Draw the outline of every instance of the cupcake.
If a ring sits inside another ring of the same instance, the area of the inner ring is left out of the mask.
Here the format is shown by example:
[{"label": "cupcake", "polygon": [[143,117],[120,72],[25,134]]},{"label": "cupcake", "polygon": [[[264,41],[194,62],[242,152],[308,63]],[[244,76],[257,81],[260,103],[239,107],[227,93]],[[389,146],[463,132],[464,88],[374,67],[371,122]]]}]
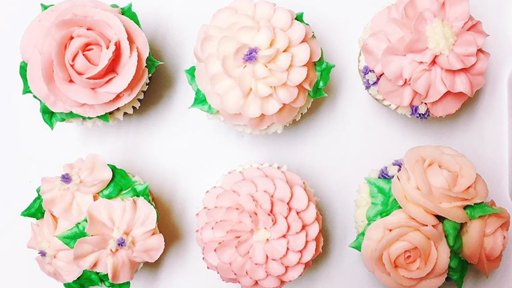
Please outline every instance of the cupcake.
[{"label": "cupcake", "polygon": [[79,122],[91,125],[123,119],[124,114],[133,114],[134,108],[138,108],[148,86],[150,77],[161,62],[152,57],[146,36],[141,29],[139,20],[131,5],[121,8],[116,5],[109,5],[93,0],[68,0],[55,5],[41,5],[42,13],[30,24],[22,38],[21,47],[22,61],[20,65],[20,73],[23,83],[23,94],[32,94],[40,103],[40,112],[45,123],[53,129],[58,122]]},{"label": "cupcake", "polygon": [[327,96],[324,90],[329,82],[333,65],[325,61],[322,51],[310,25],[304,21],[304,15],[265,1],[237,0],[230,5],[217,11],[209,23],[201,28],[194,51],[197,63],[186,71],[188,81],[195,93],[195,98],[192,106],[233,125],[239,130],[254,134],[269,134],[282,131],[284,127],[299,119],[308,109],[314,99]]},{"label": "cupcake", "polygon": [[265,165],[255,165],[250,167],[234,171],[223,177],[220,184],[207,191],[204,200],[204,207],[197,215],[198,228],[196,234],[198,243],[201,249],[208,268],[217,272],[225,282],[236,283],[245,288],[272,288],[281,287],[301,276],[321,252],[323,243],[321,231],[322,218],[316,207],[316,201],[311,190],[302,178],[282,167]]},{"label": "cupcake", "polygon": [[157,212],[147,184],[140,179],[113,165],[105,163],[99,156],[92,155],[71,164],[65,164],[62,175],[55,177],[44,177],[37,191],[37,196],[27,208],[22,212],[22,216],[36,219],[32,226],[32,234],[27,247],[37,252],[36,260],[41,270],[51,277],[69,287],[129,287],[134,275],[145,262],[155,262],[164,250],[164,239],[157,226]]},{"label": "cupcake", "polygon": [[469,266],[473,266],[487,276],[500,265],[503,254],[506,247],[510,222],[510,216],[506,209],[497,207],[494,201],[487,201],[488,189],[484,179],[477,173],[473,164],[464,156],[451,148],[439,146],[423,146],[410,149],[403,159],[370,173],[365,182],[360,186],[356,202],[356,228],[359,235],[350,246],[362,253],[365,266],[387,287],[414,287],[437,288],[447,281],[453,281],[458,288],[463,287],[465,277]]},{"label": "cupcake", "polygon": [[366,30],[362,39],[359,61],[359,71],[366,89],[371,96],[386,106],[404,115],[424,120],[433,117],[445,117],[458,111],[464,102],[475,96],[476,92],[484,86],[486,72],[490,55],[482,49],[487,35],[483,29],[482,24],[470,14],[469,0],[446,0],[432,1],[410,0],[399,0],[394,4],[387,7],[375,16]]}]

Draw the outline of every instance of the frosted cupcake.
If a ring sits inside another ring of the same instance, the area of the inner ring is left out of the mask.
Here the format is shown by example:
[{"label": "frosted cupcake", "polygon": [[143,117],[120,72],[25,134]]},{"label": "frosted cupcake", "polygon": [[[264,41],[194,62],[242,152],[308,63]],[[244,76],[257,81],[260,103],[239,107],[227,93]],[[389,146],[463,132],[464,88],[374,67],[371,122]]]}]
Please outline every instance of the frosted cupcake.
[{"label": "frosted cupcake", "polygon": [[490,55],[482,49],[487,35],[483,29],[482,23],[471,16],[469,0],[445,0],[433,1],[411,0],[398,0],[396,3],[384,9],[373,18],[362,39],[359,63],[359,69],[365,88],[373,98],[401,114],[420,119],[427,119],[431,117],[443,117],[456,113],[469,98],[474,97],[476,92],[484,86],[485,75]]},{"label": "frosted cupcake", "polygon": [[45,123],[53,129],[58,122],[84,122],[92,124],[122,120],[124,115],[133,113],[134,108],[138,108],[148,86],[150,77],[160,63],[151,55],[147,38],[141,29],[139,20],[131,5],[121,8],[116,5],[111,6],[94,0],[68,0],[56,5],[40,5],[43,11],[30,25],[23,36],[21,44],[21,52],[23,60],[20,65],[20,74],[23,81],[23,94],[32,94],[40,103],[40,112]]},{"label": "frosted cupcake", "polygon": [[204,259],[209,269],[216,271],[225,282],[236,283],[245,288],[272,288],[281,287],[302,275],[322,249],[323,241],[321,232],[322,218],[316,207],[317,200],[313,197],[311,190],[299,176],[279,166],[256,165],[251,167],[231,172],[222,178],[220,184],[207,191],[204,200],[204,208],[197,214],[198,228],[196,234],[198,243],[203,253]]},{"label": "frosted cupcake", "polygon": [[325,61],[319,44],[310,26],[304,21],[303,13],[297,13],[265,1],[237,0],[227,7],[221,9],[215,13],[209,24],[202,27],[194,50],[197,64],[186,71],[189,83],[195,92],[195,98],[192,106],[229,123],[234,125],[237,129],[253,134],[268,134],[282,131],[284,127],[299,119],[308,109],[314,99],[327,96],[324,90],[328,83],[333,65]]},{"label": "frosted cupcake", "polygon": [[462,287],[469,265],[473,266],[487,276],[500,265],[507,242],[510,220],[509,213],[503,208],[497,207],[493,201],[487,202],[488,187],[473,165],[467,158],[451,148],[438,146],[424,146],[414,148],[407,152],[403,160],[397,161],[371,173],[359,189],[356,204],[356,228],[359,235],[350,246],[362,253],[365,265],[386,287],[414,287],[437,288],[447,281],[453,281],[458,287]]},{"label": "frosted cupcake", "polygon": [[140,179],[113,165],[108,165],[98,156],[93,155],[64,166],[62,175],[55,177],[45,177],[37,191],[37,196],[29,206],[22,212],[22,216],[33,218],[37,221],[32,224],[32,235],[27,247],[37,252],[36,260],[42,271],[67,287],[129,287],[134,275],[145,262],[155,262],[164,251],[164,239],[157,226],[157,212],[149,191],[149,186]]}]

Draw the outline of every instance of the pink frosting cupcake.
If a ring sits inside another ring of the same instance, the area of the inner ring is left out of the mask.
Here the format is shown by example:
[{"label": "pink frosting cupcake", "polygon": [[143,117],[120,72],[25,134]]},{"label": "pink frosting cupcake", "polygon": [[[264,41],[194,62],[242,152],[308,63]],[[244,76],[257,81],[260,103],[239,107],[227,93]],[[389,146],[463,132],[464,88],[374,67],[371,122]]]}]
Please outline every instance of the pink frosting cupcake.
[{"label": "pink frosting cupcake", "polygon": [[53,129],[58,122],[75,122],[100,123],[123,119],[123,115],[133,113],[133,108],[138,108],[149,83],[149,78],[160,62],[151,55],[147,38],[141,29],[139,20],[131,5],[121,8],[116,5],[109,5],[93,0],[68,0],[56,5],[41,5],[43,12],[30,24],[22,38],[21,47],[22,61],[20,65],[20,74],[24,83],[23,94],[32,94],[40,103],[40,111],[44,121]]},{"label": "pink frosting cupcake", "polygon": [[34,200],[21,214],[25,217],[33,218],[37,221],[32,224],[32,235],[27,247],[38,252],[36,260],[42,271],[54,279],[71,287],[128,287],[135,274],[145,262],[155,262],[164,251],[164,239],[157,226],[157,212],[147,184],[137,177],[133,176],[111,164],[107,165],[99,156],[91,155],[86,158],[64,166],[62,175],[55,177],[44,177]]},{"label": "pink frosting cupcake", "polygon": [[458,111],[465,102],[484,86],[485,75],[490,55],[482,49],[487,36],[480,21],[476,20],[470,13],[469,0],[436,0],[432,1],[416,0],[398,0],[396,3],[384,9],[373,18],[363,37],[359,65],[359,69],[365,87],[371,96],[390,108],[402,114],[424,120],[431,117],[445,117]]},{"label": "pink frosting cupcake", "polygon": [[324,60],[320,46],[309,24],[304,21],[302,13],[296,13],[290,10],[265,1],[237,0],[230,5],[216,12],[209,23],[201,28],[194,52],[198,63],[186,71],[189,82],[195,93],[195,99],[192,106],[232,124],[240,130],[256,134],[268,134],[282,131],[284,127],[300,119],[310,106],[313,99],[327,96],[324,90],[328,83],[333,65]]},{"label": "pink frosting cupcake", "polygon": [[499,267],[507,242],[510,220],[509,213],[503,208],[497,208],[494,201],[486,202],[488,191],[487,185],[471,162],[464,156],[451,148],[439,146],[424,146],[414,148],[408,151],[404,158],[371,173],[360,187],[356,202],[356,224],[358,236],[350,246],[362,253],[365,265],[385,286],[398,288],[411,287],[437,288],[444,284],[447,279],[462,287],[470,264],[486,275]]},{"label": "pink frosting cupcake", "polygon": [[312,192],[303,179],[279,166],[257,165],[231,172],[222,179],[219,185],[209,190],[204,199],[204,208],[197,214],[198,228],[196,234],[198,243],[202,250],[205,261],[209,269],[216,270],[224,281],[239,284],[245,288],[278,288],[300,277],[322,250],[323,240],[321,232],[322,218],[316,207],[317,200],[313,197]]}]

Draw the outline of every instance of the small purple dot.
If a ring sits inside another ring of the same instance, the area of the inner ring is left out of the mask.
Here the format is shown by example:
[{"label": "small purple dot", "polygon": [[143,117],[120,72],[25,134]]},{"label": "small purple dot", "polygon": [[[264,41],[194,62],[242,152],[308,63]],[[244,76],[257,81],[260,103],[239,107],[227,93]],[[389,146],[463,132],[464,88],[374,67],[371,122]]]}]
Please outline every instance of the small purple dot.
[{"label": "small purple dot", "polygon": [[426,109],[424,113],[421,113],[420,110],[420,106],[412,105],[411,108],[411,116],[421,120],[425,120],[430,118],[430,113],[429,109]]},{"label": "small purple dot", "polygon": [[371,72],[372,70],[368,67],[370,66],[365,65],[362,69],[362,74],[365,76]]},{"label": "small purple dot", "polygon": [[47,256],[47,252],[43,250],[39,250],[38,253],[39,256],[43,257],[43,258]]},{"label": "small purple dot", "polygon": [[387,167],[382,167],[384,168],[380,169],[378,177],[380,179],[391,179],[394,177],[389,174],[389,171]]},{"label": "small purple dot", "polygon": [[125,238],[121,237],[119,237],[116,241],[117,247],[120,248],[125,248],[127,245]]},{"label": "small purple dot", "polygon": [[251,64],[257,61],[259,50],[258,48],[252,47],[253,48],[249,48],[243,57],[243,59],[244,63],[249,64]]},{"label": "small purple dot", "polygon": [[60,176],[60,181],[65,184],[67,185],[71,184],[73,179],[72,180],[72,176],[68,173],[65,173]]}]

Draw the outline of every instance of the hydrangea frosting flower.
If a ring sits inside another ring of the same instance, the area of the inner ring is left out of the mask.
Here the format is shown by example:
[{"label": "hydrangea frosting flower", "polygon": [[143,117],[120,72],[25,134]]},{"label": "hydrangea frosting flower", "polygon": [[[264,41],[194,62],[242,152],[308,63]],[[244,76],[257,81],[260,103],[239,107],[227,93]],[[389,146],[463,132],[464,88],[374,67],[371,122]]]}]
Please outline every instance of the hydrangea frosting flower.
[{"label": "hydrangea frosting flower", "polygon": [[395,107],[406,107],[410,116],[425,119],[431,116],[442,117],[455,113],[469,97],[473,97],[478,90],[482,88],[485,82],[485,75],[490,55],[482,49],[487,36],[480,22],[470,15],[469,0],[398,0],[396,4],[389,6],[374,17],[370,25],[367,37],[363,40],[362,49],[361,70],[367,90],[375,97]]},{"label": "hydrangea frosting flower", "polygon": [[108,185],[112,178],[112,171],[100,156],[96,155],[90,155],[84,159],[80,159],[73,163],[64,165],[64,172],[61,176],[55,177],[46,177],[42,179],[41,190],[41,195],[44,201],[43,204],[44,208],[56,216],[71,223],[75,223],[84,219],[88,208],[94,201],[100,191]]},{"label": "hydrangea frosting flower", "polygon": [[87,213],[88,225],[86,231],[89,236],[78,240],[74,250],[74,259],[81,268],[108,274],[111,283],[123,283],[132,280],[136,272],[144,262],[155,262],[163,252],[164,246],[164,239],[162,234],[157,231],[157,215],[154,207],[142,198],[131,198],[124,200],[110,200],[100,199],[91,205]]},{"label": "hydrangea frosting flower", "polygon": [[[321,59],[322,52],[310,26],[299,20],[294,12],[265,1],[237,0],[230,5],[216,12],[209,24],[202,27],[195,48],[197,63],[195,73],[198,88],[203,92],[209,105],[225,120],[240,127],[248,127],[251,132],[278,131],[305,113],[311,102],[312,97],[308,97],[309,92],[313,89],[318,78],[314,63]],[[330,72],[333,66],[326,63]]]},{"label": "hydrangea frosting flower", "polygon": [[257,166],[232,172],[223,178],[221,184],[208,191],[204,200],[204,207],[197,215],[198,224],[197,239],[209,269],[217,271],[225,282],[237,283],[246,288],[264,287],[265,288],[280,287],[302,275],[322,249],[323,241],[321,231],[322,219],[316,207],[316,201],[304,181],[296,174],[277,167]]}]

